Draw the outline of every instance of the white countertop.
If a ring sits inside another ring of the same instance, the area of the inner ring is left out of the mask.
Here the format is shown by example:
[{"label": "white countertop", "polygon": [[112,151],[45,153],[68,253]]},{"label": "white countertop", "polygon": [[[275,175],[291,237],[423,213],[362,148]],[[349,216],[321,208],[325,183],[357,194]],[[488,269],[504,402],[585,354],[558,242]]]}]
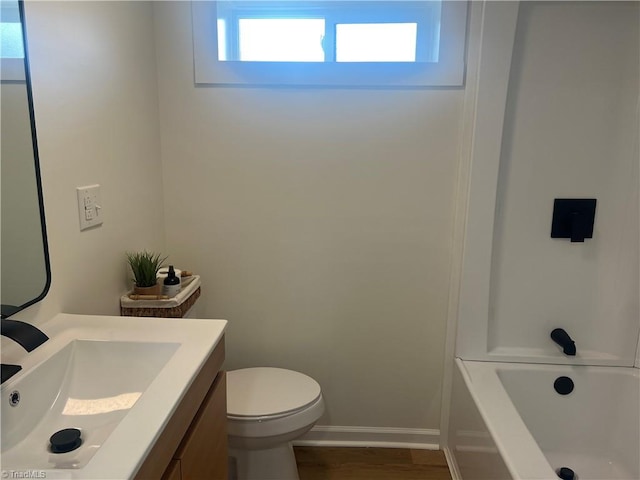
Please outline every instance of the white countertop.
[{"label": "white countertop", "polygon": [[[32,470],[42,478],[53,479],[63,478],[82,479],[131,479],[142,463],[199,371],[222,337],[227,325],[226,320],[174,319],[60,314],[38,327],[51,339],[30,353],[25,353],[19,362],[24,369],[2,385],[3,397],[28,373],[74,340],[89,340],[127,342],[164,342],[179,343],[178,348],[113,431],[83,468],[73,469],[32,469],[27,465],[11,465],[9,452],[2,451],[2,462],[3,478],[10,478],[12,469],[16,472]],[[104,382],[110,379],[95,379]],[[21,448],[19,443],[14,448]]]}]

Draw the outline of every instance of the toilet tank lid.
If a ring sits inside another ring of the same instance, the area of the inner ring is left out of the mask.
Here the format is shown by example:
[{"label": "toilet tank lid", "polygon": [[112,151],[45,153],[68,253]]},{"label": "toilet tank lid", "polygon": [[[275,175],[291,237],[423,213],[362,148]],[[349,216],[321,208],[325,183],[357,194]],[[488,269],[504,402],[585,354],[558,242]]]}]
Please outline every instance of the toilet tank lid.
[{"label": "toilet tank lid", "polygon": [[296,411],[314,402],[321,394],[320,385],[312,378],[301,373],[285,369],[268,367],[256,367],[231,371],[227,372],[227,414],[233,416],[267,416]]}]

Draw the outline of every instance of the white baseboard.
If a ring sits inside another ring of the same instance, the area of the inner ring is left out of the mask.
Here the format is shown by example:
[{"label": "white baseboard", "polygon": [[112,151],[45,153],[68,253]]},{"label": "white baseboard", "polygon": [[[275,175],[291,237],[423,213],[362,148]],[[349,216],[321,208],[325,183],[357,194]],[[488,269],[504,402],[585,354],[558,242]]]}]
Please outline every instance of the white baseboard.
[{"label": "white baseboard", "polygon": [[440,444],[440,431],[436,429],[422,429],[400,428],[340,426],[327,426],[317,425],[301,438],[292,443],[297,446],[321,446],[344,447],[369,447],[392,448],[407,448],[437,450]]},{"label": "white baseboard", "polygon": [[449,469],[451,475],[453,480],[463,480],[455,458],[451,452],[450,448],[447,445],[443,448],[445,456]]}]

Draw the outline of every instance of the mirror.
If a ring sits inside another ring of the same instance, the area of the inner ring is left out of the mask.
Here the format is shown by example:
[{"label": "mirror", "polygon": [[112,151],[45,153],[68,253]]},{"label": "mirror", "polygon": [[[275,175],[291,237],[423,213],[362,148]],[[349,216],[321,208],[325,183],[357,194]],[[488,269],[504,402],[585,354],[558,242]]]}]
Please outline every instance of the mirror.
[{"label": "mirror", "polygon": [[0,70],[0,131],[1,135],[0,168],[0,226],[1,314],[4,319],[44,298],[50,286],[50,273],[35,126],[33,105],[29,72],[24,24],[24,9],[21,1],[0,0],[0,55],[2,64]]}]

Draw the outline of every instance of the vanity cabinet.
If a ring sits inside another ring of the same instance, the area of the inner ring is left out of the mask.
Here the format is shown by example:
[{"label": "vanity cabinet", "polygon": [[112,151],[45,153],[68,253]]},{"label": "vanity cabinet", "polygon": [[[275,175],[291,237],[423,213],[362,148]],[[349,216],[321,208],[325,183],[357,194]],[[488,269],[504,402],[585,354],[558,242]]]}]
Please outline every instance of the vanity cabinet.
[{"label": "vanity cabinet", "polygon": [[135,476],[135,480],[226,480],[228,464],[227,455],[226,406],[226,373],[221,370],[224,359],[224,336],[222,338],[196,377]]}]

